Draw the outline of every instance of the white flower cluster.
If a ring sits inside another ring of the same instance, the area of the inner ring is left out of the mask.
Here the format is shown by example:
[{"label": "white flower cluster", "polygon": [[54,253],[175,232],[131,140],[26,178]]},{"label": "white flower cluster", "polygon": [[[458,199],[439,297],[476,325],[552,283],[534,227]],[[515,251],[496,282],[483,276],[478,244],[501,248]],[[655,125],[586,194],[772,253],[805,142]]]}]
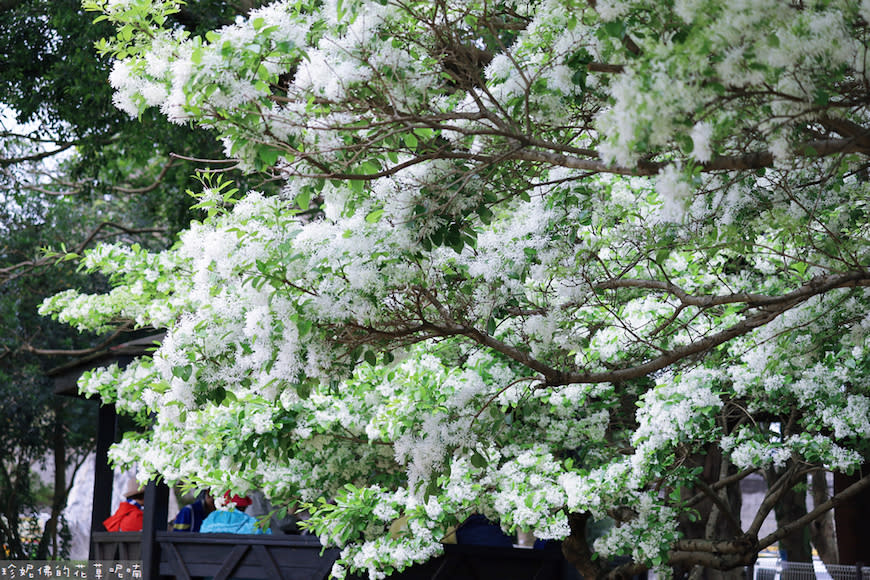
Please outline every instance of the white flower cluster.
[{"label": "white flower cluster", "polygon": [[652,493],[640,494],[639,500],[635,506],[638,514],[634,519],[614,527],[603,536],[595,540],[594,549],[603,556],[631,555],[634,560],[651,562],[657,566],[663,562],[667,551],[677,536],[677,518],[674,510],[665,506]]}]

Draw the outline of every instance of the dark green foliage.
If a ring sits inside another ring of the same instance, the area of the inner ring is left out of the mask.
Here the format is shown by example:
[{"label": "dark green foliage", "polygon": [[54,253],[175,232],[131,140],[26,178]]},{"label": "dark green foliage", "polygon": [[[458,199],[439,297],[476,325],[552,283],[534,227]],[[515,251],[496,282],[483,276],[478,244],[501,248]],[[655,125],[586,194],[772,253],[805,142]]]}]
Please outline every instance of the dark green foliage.
[{"label": "dark green foliage", "polygon": [[10,558],[26,558],[32,551],[32,546],[25,545],[20,536],[18,526],[9,524],[19,521],[19,515],[30,516],[35,512],[35,499],[30,466],[45,453],[50,442],[47,436],[52,421],[45,411],[51,393],[40,382],[40,374],[25,366],[11,372],[0,371],[0,443],[5,451],[0,458],[0,545],[5,546]]},{"label": "dark green foliage", "polygon": [[[162,223],[175,232],[186,227],[192,217],[189,211],[190,201],[184,194],[185,189],[197,189],[192,177],[196,168],[204,165],[171,158],[171,154],[202,159],[223,160],[222,147],[213,134],[203,130],[171,124],[158,111],[150,109],[139,119],[133,119],[114,107],[108,79],[110,68],[107,58],[98,56],[93,43],[112,32],[106,23],[93,23],[94,15],[82,11],[79,0],[22,0],[0,2],[0,103],[31,131],[25,136],[15,137],[21,130],[0,131],[0,141],[15,139],[24,150],[33,153],[38,146],[48,151],[68,146],[76,153],[65,161],[61,173],[64,179],[42,184],[43,189],[76,193],[86,203],[103,201],[109,195],[114,203],[136,205],[138,221],[127,225]],[[177,26],[199,31],[231,21],[241,7],[229,2],[204,1],[189,4],[178,16]],[[4,155],[0,146],[0,168],[8,169],[12,159],[27,155]],[[12,188],[33,196],[32,184],[16,183]]]}]

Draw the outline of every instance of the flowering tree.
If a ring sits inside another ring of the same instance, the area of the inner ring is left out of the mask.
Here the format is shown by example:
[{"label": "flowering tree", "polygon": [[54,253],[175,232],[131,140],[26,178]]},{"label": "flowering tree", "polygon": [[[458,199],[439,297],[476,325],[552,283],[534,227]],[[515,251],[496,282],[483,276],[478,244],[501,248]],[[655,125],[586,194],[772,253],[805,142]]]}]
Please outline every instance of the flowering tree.
[{"label": "flowering tree", "polygon": [[[116,57],[112,77],[117,105],[134,116],[155,105],[176,123],[197,123],[221,133],[227,155],[249,170],[266,171],[284,184],[280,197],[240,192],[211,173],[196,205],[205,212],[166,253],[108,244],[83,255],[84,268],[109,274],[115,289],[103,295],[63,292],[43,304],[43,311],[81,328],[102,329],[124,322],[169,329],[152,358],[86,375],[80,387],[142,417],[156,415],[153,431],[129,436],[112,451],[115,462],[140,464],[141,477],[239,491],[260,487],[275,501],[302,501],[315,512],[309,524],[326,542],[344,547],[333,574],[362,569],[375,578],[438,554],[448,529],[474,512],[542,538],[562,539],[565,556],[588,578],[672,566],[730,569],[753,562],[758,553],[869,486],[867,476],[811,512],[760,538],[761,521],[788,490],[820,468],[851,473],[865,462],[870,425],[868,218],[867,4],[843,1],[809,3],[693,1],[398,1],[275,2],[201,38],[169,26],[179,3],[169,0],[85,0],[119,31],[100,47]],[[749,527],[737,520],[729,486],[763,468],[775,479]],[[612,523],[595,541],[585,533],[590,520]],[[608,571],[609,556],[630,555],[630,563]]]}]

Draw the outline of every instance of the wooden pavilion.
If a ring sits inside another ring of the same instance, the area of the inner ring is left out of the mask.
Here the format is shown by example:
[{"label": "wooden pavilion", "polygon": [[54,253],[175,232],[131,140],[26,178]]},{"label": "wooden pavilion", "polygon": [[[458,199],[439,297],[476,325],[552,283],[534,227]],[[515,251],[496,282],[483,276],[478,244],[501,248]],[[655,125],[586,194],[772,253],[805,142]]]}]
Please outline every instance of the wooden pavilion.
[{"label": "wooden pavilion", "polygon": [[[218,580],[233,578],[272,580],[323,580],[327,578],[339,552],[336,548],[324,549],[316,536],[290,534],[254,535],[179,533],[167,531],[169,490],[165,484],[152,482],[146,487],[143,532],[105,532],[101,523],[112,513],[113,470],[108,466],[107,455],[109,447],[119,439],[118,418],[113,405],[101,405],[98,415],[96,457],[90,539],[89,560],[141,560],[144,580],[212,578]],[[573,580],[581,577],[564,559],[558,545],[542,550],[449,544],[445,546],[445,554],[422,565],[416,565],[390,577],[396,580]],[[151,335],[107,348],[75,362],[52,370],[56,394],[78,397],[77,380],[86,370],[114,364],[124,367],[137,357],[148,354],[163,335]]]}]

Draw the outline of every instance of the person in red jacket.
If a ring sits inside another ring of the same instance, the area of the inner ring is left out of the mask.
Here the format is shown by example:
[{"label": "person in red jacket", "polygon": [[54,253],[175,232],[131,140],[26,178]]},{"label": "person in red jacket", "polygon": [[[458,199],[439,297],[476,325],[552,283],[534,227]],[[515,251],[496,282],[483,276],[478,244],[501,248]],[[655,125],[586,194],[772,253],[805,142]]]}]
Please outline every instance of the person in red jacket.
[{"label": "person in red jacket", "polygon": [[139,486],[135,479],[132,479],[124,495],[126,500],[120,503],[118,509],[108,518],[102,523],[109,532],[121,531],[141,531],[143,527],[144,499],[144,489]]}]

